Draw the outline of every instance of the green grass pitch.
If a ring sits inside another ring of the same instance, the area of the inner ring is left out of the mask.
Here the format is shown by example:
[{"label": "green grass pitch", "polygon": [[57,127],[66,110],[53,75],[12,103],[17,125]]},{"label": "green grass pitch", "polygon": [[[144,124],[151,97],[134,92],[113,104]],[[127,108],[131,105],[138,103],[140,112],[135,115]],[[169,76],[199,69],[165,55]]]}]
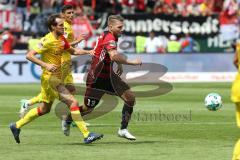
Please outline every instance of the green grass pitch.
[{"label": "green grass pitch", "polygon": [[[23,98],[30,98],[38,94],[39,90],[39,84],[0,84],[0,160],[59,160],[63,159],[80,160],[169,160],[227,160],[231,159],[234,145],[239,137],[240,133],[235,124],[235,109],[234,105],[230,100],[230,93],[231,83],[187,83],[185,84],[173,84],[173,90],[168,94],[156,97],[148,98],[137,98],[137,104],[135,107],[135,113],[130,124],[129,129],[138,139],[133,142],[120,138],[116,134],[119,127],[122,104],[122,102],[111,112],[101,117],[87,121],[92,125],[88,128],[92,131],[104,134],[104,138],[101,140],[89,145],[84,145],[82,136],[76,127],[71,128],[71,134],[68,138],[63,135],[61,130],[60,121],[56,116],[53,108],[50,114],[44,116],[36,120],[30,124],[22,128],[21,135],[21,144],[16,144],[12,136],[8,127],[8,123],[18,120],[19,101]],[[214,112],[208,111],[204,106],[204,96],[211,92],[217,92],[222,96],[224,105],[221,110]],[[137,90],[147,90],[155,86],[140,86],[132,89]],[[82,101],[82,97],[78,97],[78,99]]]}]

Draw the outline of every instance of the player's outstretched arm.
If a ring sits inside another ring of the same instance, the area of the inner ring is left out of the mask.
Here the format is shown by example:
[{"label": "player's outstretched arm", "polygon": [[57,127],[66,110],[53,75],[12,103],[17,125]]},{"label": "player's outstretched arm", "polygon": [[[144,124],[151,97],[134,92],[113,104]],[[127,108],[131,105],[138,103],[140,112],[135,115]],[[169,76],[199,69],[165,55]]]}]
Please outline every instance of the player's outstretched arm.
[{"label": "player's outstretched arm", "polygon": [[57,66],[53,64],[49,64],[44,62],[36,57],[37,52],[33,50],[29,51],[26,55],[26,59],[27,59],[32,62],[40,66],[45,68],[49,71],[52,72],[56,71],[57,67]]},{"label": "player's outstretched arm", "polygon": [[113,49],[115,50],[112,50],[108,51],[108,52],[110,56],[111,60],[119,64],[134,65],[141,65],[142,63],[141,59],[140,58],[132,60],[129,60],[124,56],[120,54],[118,54],[117,50]]},{"label": "player's outstretched arm", "polygon": [[26,55],[26,59],[27,59],[32,62],[42,67],[45,67],[46,63],[36,57],[37,52],[33,50],[29,51]]},{"label": "player's outstretched arm", "polygon": [[94,55],[95,51],[93,50],[87,50],[75,48],[71,47],[71,48],[67,50],[73,55],[83,55],[87,54]]},{"label": "player's outstretched arm", "polygon": [[80,35],[79,37],[69,44],[72,46],[73,47],[85,39],[84,35]]},{"label": "player's outstretched arm", "polygon": [[95,51],[93,50],[89,50],[79,49],[75,49],[75,50],[74,54],[77,55],[83,55],[87,54],[94,55]]}]

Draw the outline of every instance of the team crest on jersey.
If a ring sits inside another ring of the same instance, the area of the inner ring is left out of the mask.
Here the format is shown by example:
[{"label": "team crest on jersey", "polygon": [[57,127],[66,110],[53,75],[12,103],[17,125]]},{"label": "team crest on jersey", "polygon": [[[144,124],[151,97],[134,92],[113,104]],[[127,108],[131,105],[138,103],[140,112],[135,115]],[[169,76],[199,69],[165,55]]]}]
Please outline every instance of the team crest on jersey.
[{"label": "team crest on jersey", "polygon": [[109,46],[114,47],[118,46],[117,45],[116,41],[112,40],[110,41],[109,42]]}]

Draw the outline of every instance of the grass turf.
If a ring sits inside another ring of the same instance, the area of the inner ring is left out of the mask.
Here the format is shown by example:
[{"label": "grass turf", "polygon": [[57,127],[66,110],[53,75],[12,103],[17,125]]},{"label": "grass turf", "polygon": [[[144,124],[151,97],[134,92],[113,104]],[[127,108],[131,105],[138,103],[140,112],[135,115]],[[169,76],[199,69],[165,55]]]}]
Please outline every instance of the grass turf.
[{"label": "grass turf", "polygon": [[[0,159],[15,160],[49,160],[69,159],[74,160],[84,159],[91,160],[110,160],[114,159],[121,160],[131,159],[144,160],[208,160],[229,160],[232,156],[232,151],[235,143],[239,137],[239,131],[236,126],[235,121],[235,109],[230,100],[230,83],[199,83],[193,84],[187,83],[185,84],[173,84],[173,90],[169,93],[165,95],[147,98],[137,98],[137,103],[135,110],[129,129],[138,139],[133,142],[119,138],[116,133],[119,126],[121,115],[122,102],[111,112],[98,118],[87,121],[92,125],[88,128],[92,131],[104,134],[104,138],[101,140],[89,145],[84,145],[82,136],[76,128],[71,128],[71,133],[70,137],[65,137],[61,131],[60,121],[55,114],[54,110],[49,114],[36,120],[30,124],[22,128],[21,137],[21,144],[16,144],[8,128],[8,123],[18,120],[19,100],[23,98],[30,98],[37,95],[39,91],[39,84],[8,84],[0,85]],[[203,102],[205,95],[211,92],[216,92],[222,95],[224,104],[221,110],[214,112],[208,111],[204,106]],[[139,86],[132,89],[135,90],[148,90],[155,86]],[[82,96],[77,98],[82,102]]]}]

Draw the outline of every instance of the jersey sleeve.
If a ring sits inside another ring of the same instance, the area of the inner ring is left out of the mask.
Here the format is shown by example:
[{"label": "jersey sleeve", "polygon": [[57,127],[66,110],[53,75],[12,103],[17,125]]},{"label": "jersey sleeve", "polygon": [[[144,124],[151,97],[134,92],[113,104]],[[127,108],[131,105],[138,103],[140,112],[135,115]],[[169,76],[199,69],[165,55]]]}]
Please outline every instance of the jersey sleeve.
[{"label": "jersey sleeve", "polygon": [[117,49],[117,42],[114,36],[110,34],[109,34],[105,37],[104,41],[105,47],[108,51],[110,50]]},{"label": "jersey sleeve", "polygon": [[48,50],[48,48],[46,44],[46,39],[44,38],[42,38],[37,45],[33,47],[33,50],[37,52],[38,54],[42,54],[44,52]]},{"label": "jersey sleeve", "polygon": [[64,50],[66,50],[70,48],[70,44],[69,43],[63,35],[62,38],[63,42],[64,40]]},{"label": "jersey sleeve", "polygon": [[64,35],[63,36],[65,37],[68,42],[73,42],[74,40],[74,35],[72,30],[70,29],[72,28],[66,27],[65,27],[64,31]]}]

